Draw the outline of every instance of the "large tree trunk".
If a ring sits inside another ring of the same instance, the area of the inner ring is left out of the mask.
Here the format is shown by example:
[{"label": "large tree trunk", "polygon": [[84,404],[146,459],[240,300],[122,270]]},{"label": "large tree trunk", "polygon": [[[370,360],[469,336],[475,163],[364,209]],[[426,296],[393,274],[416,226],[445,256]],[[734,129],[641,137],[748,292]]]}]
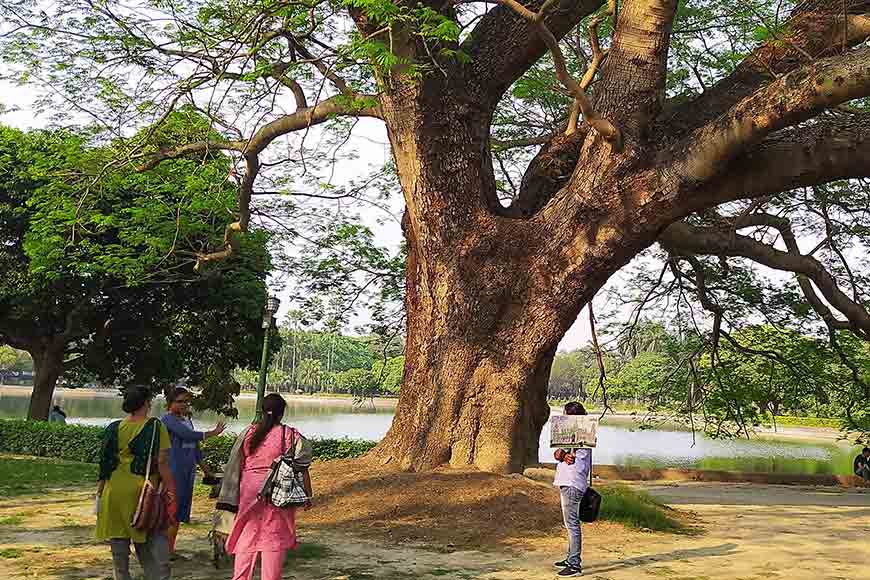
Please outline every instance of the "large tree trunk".
[{"label": "large tree trunk", "polygon": [[[475,309],[491,309],[491,316],[507,328],[511,325],[497,314],[505,307],[487,296],[473,297],[466,292],[460,292],[468,302],[467,316],[462,316],[449,299],[429,300],[416,295],[408,298],[408,340],[406,346],[404,377],[395,419],[389,432],[372,455],[380,461],[404,469],[428,469],[444,464],[456,467],[474,466],[487,471],[502,472],[520,472],[524,465],[538,461],[539,435],[549,416],[547,388],[555,347],[531,349],[541,351],[532,359],[520,353],[528,343],[519,328],[512,344],[504,343],[504,333],[489,331]],[[415,295],[424,290],[408,288]]]},{"label": "large tree trunk", "polygon": [[59,341],[52,341],[34,347],[28,350],[33,360],[34,376],[33,387],[28,412],[28,420],[47,421],[55,389],[64,367],[65,345],[56,343]]},{"label": "large tree trunk", "polygon": [[413,232],[408,232],[409,248],[406,297],[407,333],[404,376],[395,418],[385,438],[372,453],[373,459],[400,469],[423,470],[446,464],[455,467],[473,467],[492,472],[521,472],[524,466],[538,461],[539,435],[550,414],[547,396],[550,371],[558,343],[582,309],[612,273],[653,240],[652,234],[634,237],[607,233],[618,230],[591,225],[601,240],[612,234],[620,240],[600,247],[594,243],[577,250],[588,254],[588,260],[579,271],[552,267],[553,256],[544,251],[547,242],[517,238],[509,233],[477,242],[466,240],[465,248],[437,256],[420,253]]}]

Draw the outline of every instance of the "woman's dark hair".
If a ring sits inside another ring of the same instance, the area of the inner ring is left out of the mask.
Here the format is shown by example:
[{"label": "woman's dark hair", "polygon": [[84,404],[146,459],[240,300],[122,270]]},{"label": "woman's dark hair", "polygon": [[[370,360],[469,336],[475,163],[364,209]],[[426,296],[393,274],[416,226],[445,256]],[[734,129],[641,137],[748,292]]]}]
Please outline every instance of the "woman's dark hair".
[{"label": "woman's dark hair", "polygon": [[587,415],[587,412],[585,408],[581,403],[576,401],[568,402],[564,407],[564,415]]},{"label": "woman's dark hair", "polygon": [[250,440],[248,450],[251,454],[261,445],[265,438],[272,428],[281,423],[286,407],[286,402],[278,393],[270,393],[263,400],[262,406],[263,410],[261,420],[256,424],[256,428]]},{"label": "woman's dark hair", "polygon": [[136,412],[148,403],[152,398],[150,391],[144,387],[138,386],[130,386],[125,389],[122,407],[123,411],[131,414]]},{"label": "woman's dark hair", "polygon": [[164,395],[168,404],[172,404],[179,396],[191,394],[189,390],[183,387],[176,387],[167,390]]}]

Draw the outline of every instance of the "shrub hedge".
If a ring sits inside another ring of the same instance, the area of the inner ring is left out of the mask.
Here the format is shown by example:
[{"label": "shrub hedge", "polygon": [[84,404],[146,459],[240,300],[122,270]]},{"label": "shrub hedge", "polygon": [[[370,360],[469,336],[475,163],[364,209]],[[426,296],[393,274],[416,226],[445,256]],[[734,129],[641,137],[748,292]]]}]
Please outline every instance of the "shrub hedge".
[{"label": "shrub hedge", "polygon": [[[100,427],[19,420],[0,420],[0,452],[14,454],[56,458],[87,463],[98,463],[104,428]],[[314,459],[323,460],[346,459],[363,455],[377,444],[372,441],[341,439],[312,439]],[[212,468],[216,469],[227,460],[235,438],[227,434],[206,440],[202,445],[205,462]]]},{"label": "shrub hedge", "polygon": [[14,420],[0,420],[0,452],[43,457],[52,457],[72,461],[91,463],[98,463],[101,445],[103,429],[99,427],[78,425],[68,425],[36,421]]}]

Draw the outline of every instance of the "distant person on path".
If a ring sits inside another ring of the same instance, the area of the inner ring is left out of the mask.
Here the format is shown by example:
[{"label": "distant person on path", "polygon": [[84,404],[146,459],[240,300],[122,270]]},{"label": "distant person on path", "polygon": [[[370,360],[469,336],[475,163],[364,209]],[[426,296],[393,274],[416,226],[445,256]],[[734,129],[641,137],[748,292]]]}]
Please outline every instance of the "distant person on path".
[{"label": "distant person on path", "polygon": [[189,415],[189,407],[192,396],[189,390],[179,387],[169,392],[167,396],[168,412],[160,418],[168,430],[171,438],[171,447],[169,457],[170,466],[176,483],[177,495],[177,524],[167,530],[170,553],[174,557],[176,540],[181,522],[189,524],[197,464],[202,466],[205,477],[213,476],[203,462],[199,442],[221,434],[225,428],[225,424],[220,420],[213,430],[204,432],[195,430]]},{"label": "distant person on path", "polygon": [[853,470],[856,476],[862,477],[865,483],[870,483],[870,448],[864,447],[861,453],[855,457],[853,464]]},{"label": "distant person on path", "polygon": [[[282,450],[293,450],[294,465],[304,470],[304,489],[309,499],[312,494],[310,478],[307,470],[312,458],[311,444],[295,429],[282,423],[287,402],[279,395],[273,392],[263,399],[263,412],[261,420],[239,435],[224,471],[223,483],[218,501],[218,509],[236,512],[235,521],[226,543],[226,552],[235,555],[233,580],[252,580],[258,553],[261,561],[261,580],[280,580],[287,551],[296,548],[295,508],[278,508],[267,502],[258,500],[257,496],[274,460],[282,454]],[[305,505],[306,510],[311,507],[310,499]]]},{"label": "distant person on path", "polygon": [[59,405],[53,405],[50,411],[48,419],[50,423],[57,423],[66,424],[66,414]]},{"label": "distant person on path", "polygon": [[[159,476],[166,488],[170,503],[168,510],[173,520],[175,485],[169,465],[170,436],[160,419],[149,418],[152,397],[149,391],[141,387],[129,387],[124,394],[123,410],[129,414],[126,418],[112,423],[106,428],[100,459],[100,473],[98,487],[98,511],[96,539],[110,542],[115,580],[131,580],[129,568],[130,543],[133,542],[137,557],[144,570],[144,580],[167,580],[171,578],[168,541],[164,531],[155,531],[150,534],[133,528],[131,524],[144,482],[150,450],[152,459],[151,473],[159,472]],[[157,475],[152,475],[152,481],[157,484]],[[154,429],[160,429],[155,440]],[[154,448],[150,449],[153,440]]]},{"label": "distant person on path", "polygon": [[[582,574],[581,548],[582,544],[581,523],[579,514],[581,501],[587,488],[591,467],[591,453],[589,449],[576,448],[578,449],[557,449],[554,454],[557,464],[554,484],[560,491],[563,520],[568,536],[568,549],[566,558],[554,564],[560,571],[556,574],[561,577],[578,576]],[[564,415],[587,415],[586,410],[580,402],[568,402],[564,408]]]}]

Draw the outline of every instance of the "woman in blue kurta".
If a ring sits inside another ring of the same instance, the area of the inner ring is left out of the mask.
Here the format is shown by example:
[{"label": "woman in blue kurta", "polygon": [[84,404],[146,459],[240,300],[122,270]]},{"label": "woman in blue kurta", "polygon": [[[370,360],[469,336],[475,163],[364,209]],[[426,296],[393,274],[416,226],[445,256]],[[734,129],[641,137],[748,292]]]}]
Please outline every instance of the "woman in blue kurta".
[{"label": "woman in blue kurta", "polygon": [[174,555],[177,533],[181,522],[189,523],[192,504],[193,489],[197,464],[201,466],[206,476],[210,476],[208,469],[203,463],[199,442],[222,433],[225,427],[224,422],[219,422],[214,429],[206,432],[196,431],[189,416],[189,408],[191,394],[186,388],[176,388],[167,395],[168,412],[161,419],[168,429],[171,438],[170,465],[176,482],[177,498],[177,524],[168,530],[170,549]]}]

